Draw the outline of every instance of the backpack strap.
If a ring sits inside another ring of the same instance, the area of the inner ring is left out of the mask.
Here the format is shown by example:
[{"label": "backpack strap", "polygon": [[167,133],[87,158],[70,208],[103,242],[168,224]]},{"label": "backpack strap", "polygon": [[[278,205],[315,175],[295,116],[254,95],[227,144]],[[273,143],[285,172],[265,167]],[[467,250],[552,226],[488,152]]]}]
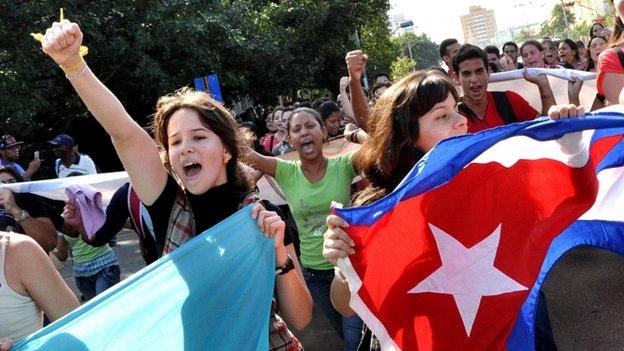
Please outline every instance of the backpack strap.
[{"label": "backpack strap", "polygon": [[492,94],[495,106],[498,113],[502,120],[503,120],[504,124],[508,124],[516,122],[517,118],[507,95],[505,91],[493,91]]},{"label": "backpack strap", "polygon": [[60,171],[60,167],[62,160],[60,158],[55,161],[55,168],[57,176],[58,176]]},{"label": "backpack strap", "polygon": [[468,118],[477,119],[476,115],[465,102],[461,96],[457,104],[458,111],[463,115]]},{"label": "backpack strap", "polygon": [[141,214],[141,202],[138,196],[134,190],[131,183],[130,183],[128,187],[128,193],[127,197],[129,214],[135,231],[139,234],[140,237],[145,238],[146,236],[144,231],[143,222]]}]

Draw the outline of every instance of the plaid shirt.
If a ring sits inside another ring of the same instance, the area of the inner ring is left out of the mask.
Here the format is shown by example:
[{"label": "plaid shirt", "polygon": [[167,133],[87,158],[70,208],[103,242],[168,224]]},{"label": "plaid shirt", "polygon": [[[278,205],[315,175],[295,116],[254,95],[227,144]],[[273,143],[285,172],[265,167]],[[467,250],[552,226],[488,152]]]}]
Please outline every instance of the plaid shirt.
[{"label": "plaid shirt", "polygon": [[303,351],[304,349],[298,340],[287,327],[285,323],[279,315],[277,315],[277,304],[274,298],[271,308],[269,331],[269,351]]},{"label": "plaid shirt", "polygon": [[196,235],[194,215],[189,203],[183,190],[179,190],[170,215],[167,234],[163,250],[163,255],[168,254]]},{"label": "plaid shirt", "polygon": [[[170,215],[166,239],[163,250],[163,255],[168,254],[196,235],[194,215],[189,201],[187,201],[186,196],[183,190],[179,190]],[[259,201],[258,195],[256,191],[249,191],[237,208],[240,209],[249,204]]]}]

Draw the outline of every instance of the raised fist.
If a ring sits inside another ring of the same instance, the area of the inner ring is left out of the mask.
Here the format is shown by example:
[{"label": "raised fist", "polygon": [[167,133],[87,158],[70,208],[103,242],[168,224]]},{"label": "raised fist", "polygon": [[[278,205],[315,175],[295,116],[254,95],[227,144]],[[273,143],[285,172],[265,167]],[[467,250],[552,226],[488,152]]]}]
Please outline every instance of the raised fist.
[{"label": "raised fist", "polygon": [[59,22],[54,22],[51,27],[46,30],[45,36],[42,42],[42,49],[47,54],[58,64],[65,67],[70,67],[75,65],[81,61],[80,48],[82,41],[83,35],[78,25],[67,20]]},{"label": "raised fist", "polygon": [[361,50],[355,50],[347,53],[345,59],[347,66],[350,79],[360,79],[362,74],[365,69],[368,58]]}]

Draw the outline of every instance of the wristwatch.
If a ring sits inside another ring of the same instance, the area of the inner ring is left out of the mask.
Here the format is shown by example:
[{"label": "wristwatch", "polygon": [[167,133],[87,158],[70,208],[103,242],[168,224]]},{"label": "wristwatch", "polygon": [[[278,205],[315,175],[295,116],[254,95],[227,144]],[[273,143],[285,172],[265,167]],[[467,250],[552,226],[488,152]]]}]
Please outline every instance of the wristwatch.
[{"label": "wristwatch", "polygon": [[295,268],[294,263],[290,255],[288,253],[286,263],[282,266],[276,267],[275,270],[275,275],[283,275],[289,272]]},{"label": "wristwatch", "polygon": [[21,223],[30,218],[31,218],[31,216],[26,210],[22,210],[21,213],[20,217],[16,219],[17,224],[18,223]]}]

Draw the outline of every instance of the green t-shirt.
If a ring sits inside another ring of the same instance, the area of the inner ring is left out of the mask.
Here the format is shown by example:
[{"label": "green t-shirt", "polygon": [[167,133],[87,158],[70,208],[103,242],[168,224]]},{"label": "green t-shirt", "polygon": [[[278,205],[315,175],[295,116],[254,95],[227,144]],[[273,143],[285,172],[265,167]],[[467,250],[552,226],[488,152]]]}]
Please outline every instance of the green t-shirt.
[{"label": "green t-shirt", "polygon": [[304,175],[301,169],[301,161],[296,161],[277,160],[275,179],[283,191],[298,228],[300,240],[301,260],[304,267],[320,270],[332,269],[332,265],[322,257],[323,235],[327,228],[325,222],[330,212],[330,204],[332,200],[348,206],[350,198],[351,182],[356,175],[352,163],[353,152],[329,159],[325,175],[321,180],[315,183],[310,183]]},{"label": "green t-shirt", "polygon": [[96,247],[89,245],[79,236],[74,238],[66,235],[64,237],[71,247],[73,260],[76,263],[81,263],[89,261],[99,257],[113,250],[108,245],[104,245],[100,247]]}]

